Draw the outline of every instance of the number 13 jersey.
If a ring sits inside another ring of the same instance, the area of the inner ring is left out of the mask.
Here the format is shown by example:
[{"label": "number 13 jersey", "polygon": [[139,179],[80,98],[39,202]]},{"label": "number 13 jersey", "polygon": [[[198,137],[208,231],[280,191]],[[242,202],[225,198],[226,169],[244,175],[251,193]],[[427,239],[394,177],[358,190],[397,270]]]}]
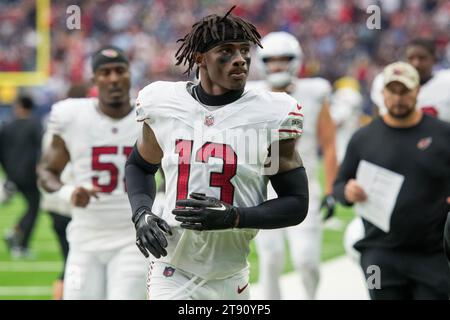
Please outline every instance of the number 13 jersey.
[{"label": "number 13 jersey", "polygon": [[162,217],[173,227],[174,235],[169,237],[168,256],[160,259],[166,262],[206,279],[216,279],[225,278],[247,267],[246,258],[249,252],[249,243],[258,231],[254,229],[233,229],[217,231],[194,231],[181,229],[172,212],[176,205],[176,200],[188,198],[191,192],[203,193],[239,207],[257,206],[266,200],[266,190],[268,177],[262,174],[271,168],[264,170],[264,164],[268,155],[268,149],[275,141],[299,137],[302,132],[302,119],[301,108],[294,99],[286,94],[247,90],[239,99],[216,110],[210,111],[191,96],[187,88],[191,84],[186,82],[154,82],[140,91],[136,104],[137,122],[144,122],[151,127],[159,145],[163,151],[162,167],[166,181],[166,201]]}]

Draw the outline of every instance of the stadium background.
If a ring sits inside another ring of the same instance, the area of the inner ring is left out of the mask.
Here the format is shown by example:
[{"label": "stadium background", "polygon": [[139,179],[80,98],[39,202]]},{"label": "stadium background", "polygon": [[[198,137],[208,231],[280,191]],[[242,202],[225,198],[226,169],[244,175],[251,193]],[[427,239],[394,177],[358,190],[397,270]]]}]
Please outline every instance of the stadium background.
[{"label": "stadium background", "polygon": [[[343,76],[352,76],[359,81],[364,99],[364,111],[370,113],[371,105],[368,94],[372,80],[383,66],[402,57],[402,48],[414,36],[432,37],[436,39],[438,61],[436,69],[450,67],[450,0],[385,0],[381,1],[359,0],[348,1],[338,0],[253,0],[241,1],[183,0],[134,0],[130,1],[112,0],[81,1],[71,0],[0,0],[0,123],[9,119],[12,114],[11,107],[18,94],[31,94],[37,105],[36,113],[44,119],[52,104],[65,96],[68,88],[74,83],[87,82],[91,79],[89,56],[103,44],[113,44],[125,50],[131,60],[132,82],[132,97],[136,97],[137,91],[148,83],[157,80],[187,80],[182,74],[183,68],[174,66],[174,54],[178,46],[176,40],[184,36],[196,19],[208,13],[226,12],[234,3],[238,5],[234,13],[255,23],[262,35],[275,30],[284,30],[293,33],[300,40],[305,56],[303,67],[299,72],[299,76],[321,76],[332,82]],[[34,252],[34,258],[27,260],[12,261],[3,242],[0,244],[0,299],[49,299],[51,295],[51,285],[59,273],[62,264],[56,240],[47,215],[43,212],[39,216],[31,246]],[[327,229],[324,236],[323,261],[343,254],[342,240],[343,226],[350,220],[352,212],[339,207],[338,216],[344,224],[336,230]],[[16,196],[11,202],[0,206],[0,230],[1,236],[11,226],[22,210],[24,203],[20,196]],[[23,71],[25,75],[42,67],[39,56],[39,45],[47,54],[49,63],[43,72],[49,76],[34,84],[27,78],[22,84],[14,80],[13,75]],[[78,5],[81,10],[81,30],[68,30],[66,21],[70,16],[66,10],[71,5]],[[380,29],[370,30],[366,23],[369,16],[365,9],[372,4],[378,4],[381,9]],[[38,5],[50,4],[41,17],[49,30],[49,48],[47,52],[42,35],[39,31]],[[252,267],[251,280],[257,281],[257,254],[253,251],[251,257]],[[258,69],[253,66],[251,79],[259,79]],[[292,270],[289,263],[285,271]]]}]

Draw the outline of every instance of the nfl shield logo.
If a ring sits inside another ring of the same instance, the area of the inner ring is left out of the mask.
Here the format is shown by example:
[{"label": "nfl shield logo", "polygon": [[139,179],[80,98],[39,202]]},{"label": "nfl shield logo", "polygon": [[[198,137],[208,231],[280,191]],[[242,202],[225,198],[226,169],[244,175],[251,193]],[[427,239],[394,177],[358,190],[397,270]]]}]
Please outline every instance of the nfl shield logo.
[{"label": "nfl shield logo", "polygon": [[214,117],[212,115],[207,115],[205,118],[205,122],[203,123],[207,126],[210,126],[214,124]]},{"label": "nfl shield logo", "polygon": [[171,267],[167,266],[169,267],[165,267],[165,270],[164,268],[163,274],[165,277],[169,277],[173,276],[173,275],[175,271],[175,269]]}]

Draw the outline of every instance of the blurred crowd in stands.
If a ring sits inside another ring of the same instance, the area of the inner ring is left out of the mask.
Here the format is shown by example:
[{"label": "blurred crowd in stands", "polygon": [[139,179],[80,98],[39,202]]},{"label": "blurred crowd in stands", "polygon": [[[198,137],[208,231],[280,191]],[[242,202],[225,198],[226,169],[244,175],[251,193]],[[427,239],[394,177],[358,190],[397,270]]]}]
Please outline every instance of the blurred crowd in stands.
[{"label": "blurred crowd in stands", "polygon": [[[13,88],[0,86],[0,104],[8,105],[20,90],[32,95],[42,115],[46,113],[53,102],[64,97],[70,84],[90,81],[90,55],[103,44],[112,44],[124,49],[131,59],[133,97],[144,85],[157,80],[187,80],[183,74],[184,68],[174,66],[174,55],[178,47],[176,40],[183,37],[197,18],[209,13],[224,13],[234,4],[239,5],[233,13],[246,18],[255,23],[262,35],[275,30],[283,30],[293,33],[300,41],[305,55],[303,67],[298,74],[302,76],[322,76],[332,82],[345,75],[352,76],[360,81],[362,93],[366,97],[373,77],[387,64],[401,58],[403,45],[414,36],[432,37],[436,40],[438,59],[437,69],[450,67],[450,1],[445,0],[279,0],[142,0],[60,0],[51,2],[50,26],[51,30],[51,77],[45,85],[37,87]],[[0,0],[0,72],[11,71],[31,71],[35,68],[36,38],[36,0]],[[81,30],[69,30],[66,25],[67,9],[71,5],[78,5],[81,10]],[[370,14],[365,11],[370,4],[377,4],[381,9],[380,29],[370,30],[366,24]],[[253,67],[251,78],[258,78],[257,68]],[[367,98],[366,111],[370,103]]]}]

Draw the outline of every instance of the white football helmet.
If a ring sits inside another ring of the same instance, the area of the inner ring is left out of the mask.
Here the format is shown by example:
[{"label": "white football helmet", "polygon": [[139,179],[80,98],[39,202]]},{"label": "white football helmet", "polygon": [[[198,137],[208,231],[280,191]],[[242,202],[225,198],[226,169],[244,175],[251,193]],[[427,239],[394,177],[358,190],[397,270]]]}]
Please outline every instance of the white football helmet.
[{"label": "white football helmet", "polygon": [[[261,63],[266,79],[273,87],[278,88],[284,87],[288,85],[296,75],[302,63],[303,53],[300,45],[297,39],[292,34],[282,31],[280,32],[272,32],[265,36],[261,41],[263,48],[257,48],[257,56]],[[290,57],[291,59],[287,70],[282,72],[270,73],[265,62],[269,58],[273,58],[276,57]]]}]

